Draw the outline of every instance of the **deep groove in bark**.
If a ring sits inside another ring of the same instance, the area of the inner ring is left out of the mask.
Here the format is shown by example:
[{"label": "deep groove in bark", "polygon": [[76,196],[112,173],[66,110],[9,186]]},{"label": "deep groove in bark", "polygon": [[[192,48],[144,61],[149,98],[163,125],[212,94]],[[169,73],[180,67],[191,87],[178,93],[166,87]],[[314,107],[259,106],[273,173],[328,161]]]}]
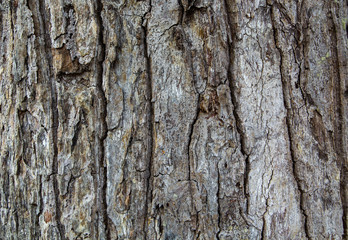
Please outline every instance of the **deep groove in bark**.
[{"label": "deep groove in bark", "polygon": [[219,240],[220,240],[220,237],[219,237],[221,230],[221,215],[220,200],[220,196],[219,198],[220,192],[220,178],[219,165],[217,162],[216,166],[217,170],[217,184],[218,186],[216,195],[217,199],[217,203],[218,219],[218,230],[216,234],[216,238]]},{"label": "deep groove in bark", "polygon": [[347,217],[347,207],[346,205],[347,201],[345,192],[347,187],[346,175],[347,167],[345,163],[346,155],[346,151],[344,147],[344,137],[343,133],[345,129],[344,128],[344,107],[342,104],[344,101],[343,91],[341,91],[342,87],[340,68],[340,62],[338,50],[338,37],[337,28],[336,24],[334,20],[335,16],[335,11],[332,10],[334,3],[331,3],[330,14],[329,18],[332,25],[331,32],[331,39],[332,43],[331,45],[332,51],[334,55],[332,64],[334,71],[333,75],[334,80],[333,81],[334,101],[336,108],[336,114],[334,122],[335,129],[334,130],[334,141],[335,149],[337,156],[338,164],[340,168],[340,195],[342,204],[343,216],[342,214],[343,228],[343,239],[346,239],[347,235],[348,228]]},{"label": "deep groove in bark", "polygon": [[246,201],[246,214],[249,214],[249,201],[250,195],[248,189],[249,182],[250,166],[250,162],[249,157],[250,153],[247,152],[245,145],[246,138],[245,134],[242,129],[242,122],[237,112],[237,102],[236,95],[231,78],[229,78],[230,80],[231,97],[233,105],[233,113],[236,123],[237,133],[238,131],[240,141],[241,151],[241,152],[245,158],[244,178],[243,191]]},{"label": "deep groove in bark", "polygon": [[[190,151],[190,147],[192,142],[192,138],[194,133],[194,127],[199,118],[200,109],[199,106],[200,99],[200,95],[198,92],[198,96],[196,114],[193,120],[191,125],[190,126],[189,134],[188,147],[188,181],[191,181],[191,164]],[[191,192],[191,200],[192,198],[192,190]],[[191,183],[189,183],[190,185],[190,190],[191,188]]]},{"label": "deep groove in bark", "polygon": [[268,211],[269,206],[268,203],[268,196],[266,199],[266,209],[262,217],[263,221],[263,223],[261,233],[261,240],[267,239],[266,232],[266,221],[265,216]]},{"label": "deep groove in bark", "polygon": [[153,175],[153,170],[152,172],[153,164],[154,142],[153,138],[154,134],[154,109],[152,99],[152,80],[151,59],[149,55],[147,38],[148,34],[148,30],[147,23],[145,19],[146,15],[151,12],[152,4],[151,0],[149,2],[150,6],[148,12],[145,13],[142,20],[143,42],[144,54],[146,69],[146,75],[147,95],[146,97],[149,105],[148,122],[149,133],[149,137],[148,142],[149,142],[147,151],[148,159],[148,175],[146,181],[146,196],[144,212],[144,218],[143,227],[144,239],[147,240],[148,225],[149,205],[152,201]]},{"label": "deep groove in bark", "polygon": [[182,25],[183,25],[183,22],[185,18],[185,10],[184,6],[182,2],[182,0],[178,0],[178,2],[180,9],[180,13],[179,20],[180,18],[179,24]]},{"label": "deep groove in bark", "polygon": [[44,1],[40,0],[38,6],[39,4],[39,11],[41,15],[42,29],[42,34],[44,38],[44,44],[48,63],[49,67],[49,71],[48,76],[50,80],[49,86],[51,95],[51,106],[52,130],[53,152],[53,162],[52,167],[53,183],[53,187],[55,196],[56,212],[56,217],[57,227],[59,231],[60,238],[63,240],[65,239],[65,231],[64,227],[61,222],[61,215],[59,193],[57,176],[58,172],[58,148],[57,144],[58,124],[59,124],[58,119],[59,114],[58,110],[57,95],[56,89],[54,85],[54,78],[52,74],[53,73],[52,64],[52,53],[50,52],[51,46],[50,36],[48,30],[48,19]]},{"label": "deep groove in bark", "polygon": [[[193,160],[190,156],[190,147],[192,143],[194,132],[194,128],[199,118],[200,114],[200,109],[201,93],[198,92],[196,88],[195,83],[195,76],[193,63],[192,58],[192,50],[188,40],[187,39],[184,27],[184,22],[186,14],[184,7],[181,0],[178,0],[179,5],[181,10],[181,14],[179,17],[179,21],[177,25],[181,24],[180,25],[181,31],[182,31],[183,41],[183,54],[187,53],[186,58],[188,61],[190,69],[190,71],[193,83],[193,87],[196,92],[197,101],[195,112],[195,114],[191,123],[189,127],[188,141],[187,150],[187,178],[189,186],[191,209],[192,212],[195,208],[193,197],[194,191],[193,193],[192,184],[193,184],[191,175],[192,171],[191,166],[191,160]],[[196,236],[196,229],[193,230],[193,231]]]},{"label": "deep groove in bark", "polygon": [[[38,210],[35,221],[36,226],[35,227],[35,234],[34,232],[35,239],[39,239],[41,237],[40,216],[42,215],[43,211],[43,205],[44,207],[42,192],[43,179],[42,174],[38,175],[39,179],[39,188],[38,193],[39,201],[37,206]],[[37,14],[36,8],[35,1],[29,0],[27,2],[27,6],[30,12],[32,13],[33,27],[35,37],[37,37],[40,35],[39,26],[40,26]],[[35,48],[40,49],[40,45],[36,39],[35,42]],[[42,126],[45,130],[47,133],[47,128],[43,126]],[[38,70],[38,75],[40,75],[39,72]]]},{"label": "deep groove in bark", "polygon": [[[192,58],[192,51],[190,46],[188,43],[184,29],[183,24],[183,20],[181,19],[181,25],[183,38],[184,46],[184,52],[188,53],[187,56],[188,61],[190,66],[191,74],[193,82],[193,86],[197,93],[197,103],[195,113],[195,115],[190,126],[189,131],[189,136],[187,149],[188,159],[188,180],[191,181],[191,166],[190,151],[190,147],[192,142],[192,138],[194,133],[194,127],[199,118],[200,112],[200,108],[201,94],[196,90],[194,82],[195,81],[194,68]],[[183,5],[182,4],[181,0],[179,0],[179,3],[183,11],[183,14],[185,14]],[[191,195],[191,202],[192,200],[192,194],[191,183],[189,183]],[[183,16],[180,17],[182,18]]]},{"label": "deep groove in bark", "polygon": [[307,239],[310,239],[309,231],[307,221],[307,217],[306,210],[304,207],[304,193],[301,187],[299,179],[296,172],[296,163],[295,156],[293,148],[293,144],[291,128],[291,114],[292,108],[288,94],[289,87],[285,78],[284,68],[283,51],[278,41],[279,30],[276,25],[274,17],[274,9],[278,5],[270,5],[271,10],[270,13],[273,31],[274,43],[276,48],[279,53],[280,63],[279,67],[283,94],[284,106],[286,110],[286,124],[288,139],[290,156],[292,163],[292,167],[294,179],[295,180],[300,197],[299,203],[303,218],[304,222],[304,229]]},{"label": "deep groove in bark", "polygon": [[[21,208],[18,206],[17,208],[17,204],[19,203],[15,202],[14,205],[15,205],[15,209],[13,211],[15,222],[15,230],[17,238],[18,238],[19,234],[19,224],[18,211],[17,209]],[[14,182],[13,180],[13,185],[15,185]]]},{"label": "deep groove in bark", "polygon": [[97,77],[96,87],[100,100],[100,105],[99,114],[101,122],[101,132],[98,136],[99,152],[98,166],[99,176],[98,189],[101,189],[98,195],[99,195],[98,199],[100,199],[98,204],[101,209],[97,209],[101,212],[102,223],[104,224],[105,237],[109,240],[110,239],[109,222],[107,210],[107,192],[107,167],[105,161],[105,149],[104,142],[107,137],[108,129],[106,120],[107,114],[107,101],[104,89],[103,88],[103,64],[105,59],[106,53],[106,47],[104,41],[104,29],[102,16],[103,6],[102,0],[96,1],[97,12],[96,16],[99,28],[98,45],[99,43],[100,50],[97,56],[97,65],[96,63]]},{"label": "deep groove in bark", "polygon": [[231,43],[228,43],[228,50],[230,58],[227,74],[230,89],[232,105],[233,105],[233,114],[236,124],[236,126],[240,141],[241,152],[245,158],[244,180],[243,187],[244,194],[246,201],[246,212],[248,215],[249,209],[249,203],[248,182],[248,178],[250,171],[250,167],[249,154],[245,146],[246,138],[242,128],[242,122],[238,114],[237,109],[238,108],[237,95],[235,87],[233,84],[232,68],[233,68],[235,57],[235,52],[236,33],[236,29],[232,26],[230,17],[228,17],[232,15],[229,11],[229,6],[226,0],[224,0],[225,10],[226,8],[227,19],[230,35],[231,33],[230,39]]},{"label": "deep groove in bark", "polygon": [[36,227],[36,231],[35,235],[36,239],[39,239],[41,235],[40,226],[40,217],[43,211],[43,206],[42,189],[42,177],[40,174],[39,179],[39,192],[38,194],[40,199],[39,204],[39,211],[36,215],[36,222],[37,226]]}]

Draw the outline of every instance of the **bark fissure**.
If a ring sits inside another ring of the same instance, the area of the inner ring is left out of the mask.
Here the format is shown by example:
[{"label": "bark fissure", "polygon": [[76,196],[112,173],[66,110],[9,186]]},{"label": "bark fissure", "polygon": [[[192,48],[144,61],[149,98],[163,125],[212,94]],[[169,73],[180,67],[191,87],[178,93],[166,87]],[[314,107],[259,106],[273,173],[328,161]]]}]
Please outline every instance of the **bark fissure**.
[{"label": "bark fissure", "polygon": [[331,37],[333,57],[333,66],[334,71],[333,75],[333,82],[334,100],[336,109],[335,110],[335,114],[336,114],[334,122],[335,126],[334,133],[335,139],[334,146],[337,156],[338,163],[340,170],[340,195],[343,208],[342,223],[343,221],[343,239],[345,239],[348,234],[347,209],[347,203],[346,194],[347,182],[346,177],[347,167],[345,163],[346,155],[346,150],[344,146],[345,141],[344,136],[344,109],[342,102],[344,102],[344,98],[342,88],[343,83],[341,77],[341,70],[339,54],[338,49],[338,40],[337,23],[335,11],[335,6],[332,6],[336,3],[331,3],[329,12],[331,16],[329,16],[331,23],[332,27],[331,33]]},{"label": "bark fissure", "polygon": [[20,208],[19,206],[16,206],[18,203],[15,203],[15,208],[16,209],[11,210],[14,212],[11,214],[14,214],[15,222],[15,228],[16,236],[19,236],[19,223],[18,212]]},{"label": "bark fissure", "polygon": [[[199,118],[200,113],[200,109],[201,93],[198,92],[196,88],[194,83],[195,79],[193,62],[192,57],[192,50],[188,42],[184,28],[183,24],[183,20],[181,18],[181,24],[183,39],[186,54],[188,52],[187,57],[190,67],[190,72],[192,77],[194,90],[196,91],[197,103],[194,116],[191,124],[189,129],[188,144],[187,148],[188,160],[188,175],[187,180],[191,181],[191,167],[190,148],[193,139],[194,129],[195,126]],[[183,14],[185,14],[184,8],[182,4],[181,0],[179,0],[180,5],[183,11]],[[190,184],[191,200],[192,202],[192,199],[191,182],[189,183]]]},{"label": "bark fissure", "polygon": [[250,165],[249,156],[250,154],[246,148],[246,137],[244,131],[243,133],[242,121],[239,116],[238,112],[237,91],[236,87],[234,86],[232,72],[231,72],[234,64],[235,58],[235,45],[237,40],[236,35],[236,29],[232,26],[230,18],[231,14],[229,11],[229,6],[226,0],[224,0],[225,10],[226,8],[227,19],[230,37],[228,44],[229,60],[229,64],[227,72],[227,76],[230,89],[231,99],[233,107],[233,115],[235,120],[237,133],[239,134],[240,149],[245,159],[244,173],[243,193],[245,197],[246,201],[246,214],[250,213],[249,212],[249,199],[250,197],[248,189],[248,182],[250,170]]},{"label": "bark fissure", "polygon": [[179,23],[177,24],[183,25],[183,23],[185,19],[185,15],[186,13],[185,8],[183,4],[182,0],[178,0],[178,2],[180,9]]},{"label": "bark fissure", "polygon": [[80,114],[80,118],[77,124],[75,125],[74,130],[74,134],[72,140],[71,148],[71,152],[73,152],[78,140],[79,133],[81,130],[81,116]]},{"label": "bark fissure", "polygon": [[47,73],[50,80],[49,85],[51,96],[51,116],[52,122],[51,127],[53,146],[52,172],[50,176],[53,176],[53,188],[55,197],[55,201],[56,221],[60,237],[63,240],[65,239],[65,230],[63,225],[61,222],[61,205],[59,197],[60,193],[58,187],[58,182],[57,178],[58,170],[58,144],[57,146],[58,138],[58,128],[59,122],[58,117],[59,117],[56,88],[54,82],[52,65],[52,53],[50,52],[51,46],[51,42],[49,32],[48,17],[45,6],[45,2],[42,0],[40,0],[38,6],[39,4],[39,11],[41,15],[41,33],[44,39],[44,46],[47,59],[48,63],[48,68],[49,72]]},{"label": "bark fissure", "polygon": [[37,206],[39,209],[38,213],[36,215],[36,230],[35,235],[36,239],[39,239],[41,235],[40,226],[40,217],[43,211],[43,205],[42,188],[42,177],[40,174],[39,179],[39,190],[38,194],[39,198],[39,206]]},{"label": "bark fissure", "polygon": [[[267,231],[266,227],[267,229],[266,220],[266,215],[268,211],[269,207],[269,195],[268,193],[266,198],[266,196],[264,196],[266,200],[266,207],[265,211],[262,216],[263,223],[261,231],[261,240],[267,239]],[[272,172],[270,179],[268,183],[268,190],[273,177],[273,169]],[[262,187],[263,189],[263,186]]]},{"label": "bark fissure", "polygon": [[152,4],[151,0],[149,2],[149,9],[142,18],[143,46],[144,52],[143,52],[145,60],[146,76],[146,98],[148,102],[149,109],[148,116],[148,128],[149,130],[147,156],[148,156],[147,165],[147,171],[146,188],[144,218],[143,225],[144,239],[146,240],[147,238],[149,208],[149,204],[151,204],[152,200],[152,191],[154,178],[154,174],[152,168],[153,168],[154,140],[154,136],[155,132],[154,127],[154,111],[152,91],[153,91],[152,86],[152,79],[151,58],[149,54],[148,43],[148,23],[146,18],[149,13],[150,15],[152,8]]},{"label": "bark fissure", "polygon": [[103,65],[105,60],[106,54],[106,46],[104,42],[104,28],[102,15],[103,9],[103,5],[102,0],[98,0],[96,3],[96,10],[97,14],[96,17],[99,28],[98,44],[100,49],[97,54],[97,60],[96,68],[97,72],[96,87],[100,104],[99,114],[101,122],[100,131],[98,135],[99,153],[99,158],[97,159],[97,163],[99,174],[98,189],[98,196],[99,202],[98,204],[100,209],[98,209],[101,213],[102,222],[104,226],[105,235],[106,239],[110,239],[109,221],[107,209],[107,167],[105,157],[105,141],[107,137],[108,133],[108,128],[106,119],[107,117],[107,101],[105,92],[103,88],[104,69]]},{"label": "bark fissure", "polygon": [[279,54],[279,68],[281,81],[282,85],[283,97],[284,105],[286,113],[286,128],[288,140],[289,149],[290,157],[292,164],[293,177],[296,183],[300,199],[299,200],[299,205],[300,209],[301,209],[304,227],[304,231],[307,239],[310,239],[310,236],[308,227],[306,210],[304,206],[304,192],[300,185],[300,181],[297,175],[296,168],[296,161],[295,154],[293,148],[293,144],[291,126],[291,121],[292,117],[291,110],[292,112],[291,100],[289,94],[289,88],[288,84],[286,80],[286,71],[284,68],[284,54],[283,50],[278,41],[279,33],[280,30],[277,28],[276,23],[274,18],[274,14],[275,8],[279,8],[278,7],[275,2],[274,5],[270,5],[271,10],[270,13],[273,31],[274,44]]},{"label": "bark fissure", "polygon": [[[198,94],[197,107],[196,111],[196,115],[195,115],[191,125],[190,126],[189,134],[188,147],[188,181],[191,181],[191,164],[190,151],[190,147],[192,143],[194,131],[194,128],[199,118],[200,110],[199,106],[200,98],[200,96],[202,95]],[[192,191],[191,190],[191,195],[192,195]],[[191,187],[191,182],[190,185]],[[192,196],[191,197],[192,200]]]},{"label": "bark fissure", "polygon": [[[307,121],[309,121],[309,113],[308,109],[309,103],[306,92],[304,88],[304,84],[305,80],[303,82],[302,80],[302,74],[305,74],[306,70],[306,66],[305,61],[304,59],[308,59],[305,48],[309,48],[308,44],[309,40],[306,32],[309,30],[308,27],[308,23],[306,18],[303,20],[302,15],[304,11],[305,0],[301,1],[297,5],[298,25],[296,25],[297,32],[299,36],[297,38],[295,33],[295,40],[296,38],[298,48],[300,49],[299,54],[294,54],[299,70],[298,74],[297,85],[299,87],[303,101],[304,101],[304,106],[306,109],[307,117]],[[304,23],[302,22],[307,21]],[[306,27],[303,26],[306,25]]]},{"label": "bark fissure", "polygon": [[219,165],[217,162],[216,166],[217,172],[217,191],[216,195],[217,201],[217,209],[218,217],[217,222],[218,230],[216,234],[216,238],[219,240],[220,240],[221,224],[221,215],[220,198],[220,176]]}]

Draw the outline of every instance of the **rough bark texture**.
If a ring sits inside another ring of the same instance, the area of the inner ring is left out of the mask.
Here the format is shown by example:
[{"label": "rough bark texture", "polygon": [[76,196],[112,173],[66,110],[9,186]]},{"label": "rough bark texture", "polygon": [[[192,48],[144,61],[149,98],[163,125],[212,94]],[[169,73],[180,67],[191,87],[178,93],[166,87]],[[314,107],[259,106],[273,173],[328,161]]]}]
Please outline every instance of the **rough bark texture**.
[{"label": "rough bark texture", "polygon": [[0,239],[267,239],[345,239],[347,235],[347,171],[348,75],[347,70],[348,0],[152,0],[0,0],[0,138]]}]

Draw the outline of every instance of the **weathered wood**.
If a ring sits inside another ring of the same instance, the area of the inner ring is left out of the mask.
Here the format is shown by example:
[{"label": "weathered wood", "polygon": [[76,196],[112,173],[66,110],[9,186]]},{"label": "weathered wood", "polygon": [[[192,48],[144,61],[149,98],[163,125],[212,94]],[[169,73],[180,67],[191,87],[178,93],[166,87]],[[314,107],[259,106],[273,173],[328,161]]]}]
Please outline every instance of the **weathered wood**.
[{"label": "weathered wood", "polygon": [[0,88],[0,239],[345,239],[347,235],[347,214],[348,194],[347,185],[348,95],[347,76],[348,4],[346,0],[319,1],[252,0],[168,0],[127,1],[123,0],[0,0]]}]

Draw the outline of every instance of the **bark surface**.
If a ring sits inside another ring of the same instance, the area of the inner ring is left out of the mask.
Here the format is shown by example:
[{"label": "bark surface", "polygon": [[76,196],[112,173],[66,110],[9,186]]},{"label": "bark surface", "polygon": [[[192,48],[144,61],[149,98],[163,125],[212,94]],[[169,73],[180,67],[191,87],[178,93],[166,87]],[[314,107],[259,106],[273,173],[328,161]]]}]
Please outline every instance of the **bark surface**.
[{"label": "bark surface", "polygon": [[348,68],[347,63],[348,39],[348,0],[145,0],[0,0],[0,239],[220,239],[346,239],[348,198],[347,179]]}]

